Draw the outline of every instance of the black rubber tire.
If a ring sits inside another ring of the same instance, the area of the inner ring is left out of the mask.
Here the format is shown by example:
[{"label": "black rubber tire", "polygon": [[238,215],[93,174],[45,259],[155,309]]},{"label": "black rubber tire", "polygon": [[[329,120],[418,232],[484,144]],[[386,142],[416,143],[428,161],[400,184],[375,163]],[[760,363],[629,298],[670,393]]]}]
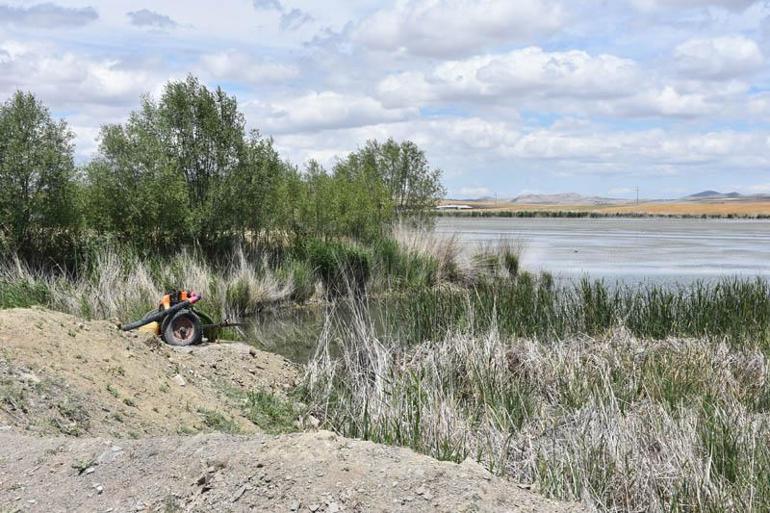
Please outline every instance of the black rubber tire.
[{"label": "black rubber tire", "polygon": [[163,333],[163,338],[166,343],[173,346],[186,346],[198,344],[202,341],[203,332],[201,322],[197,315],[188,310],[181,310],[172,316],[164,328]]}]

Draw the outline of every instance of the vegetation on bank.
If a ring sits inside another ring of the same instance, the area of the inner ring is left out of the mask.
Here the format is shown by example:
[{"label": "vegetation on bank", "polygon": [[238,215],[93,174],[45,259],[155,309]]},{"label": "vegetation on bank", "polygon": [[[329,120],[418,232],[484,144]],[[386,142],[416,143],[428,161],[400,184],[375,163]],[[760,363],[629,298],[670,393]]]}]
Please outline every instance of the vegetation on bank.
[{"label": "vegetation on bank", "polygon": [[478,334],[494,329],[506,337],[534,337],[542,339],[560,339],[578,335],[601,336],[621,327],[637,337],[657,340],[669,337],[698,337],[723,339],[737,346],[762,348],[770,353],[770,283],[762,279],[747,280],[727,278],[714,282],[698,282],[688,285],[647,285],[631,286],[584,279],[578,282],[557,282],[548,274],[537,276],[522,272],[514,279],[491,279],[485,276],[469,287],[440,287],[410,291],[405,297],[394,295],[384,297],[378,305],[386,325],[392,327],[390,336],[407,344],[439,339],[456,330]]},{"label": "vegetation on bank", "polygon": [[469,457],[480,461],[493,471],[531,485],[542,494],[561,499],[582,501],[597,511],[658,512],[766,511],[770,506],[770,443],[768,352],[748,346],[729,346],[717,338],[648,340],[638,338],[620,327],[598,338],[579,336],[567,338],[509,338],[497,330],[458,330],[408,348],[376,333],[376,320],[362,315],[322,339],[315,358],[309,363],[303,385],[307,400],[324,425],[348,436],[409,447],[437,458],[459,462]]},{"label": "vegetation on bank", "polygon": [[183,247],[193,247],[208,258],[220,257],[240,248],[280,249],[313,238],[326,241],[341,237],[369,243],[385,237],[394,221],[404,218],[419,222],[443,194],[439,171],[430,167],[424,154],[413,142],[371,141],[347,156],[341,156],[330,170],[311,160],[303,170],[281,158],[270,139],[248,129],[236,99],[219,88],[211,90],[191,76],[184,81],[168,83],[159,98],[143,97],[140,108],[130,114],[126,123],[106,125],[101,130],[97,155],[89,162],[76,167],[74,160],[73,135],[65,121],[54,121],[47,109],[30,93],[17,92],[0,107],[0,250],[4,255],[15,254],[31,266],[77,273],[93,259],[93,253],[109,244],[147,256],[178,254]]}]

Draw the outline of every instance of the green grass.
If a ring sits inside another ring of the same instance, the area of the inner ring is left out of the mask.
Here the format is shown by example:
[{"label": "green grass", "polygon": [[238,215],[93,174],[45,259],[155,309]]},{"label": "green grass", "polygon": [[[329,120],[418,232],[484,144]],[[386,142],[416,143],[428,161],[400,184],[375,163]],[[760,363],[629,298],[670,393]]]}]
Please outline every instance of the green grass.
[{"label": "green grass", "polygon": [[619,284],[611,286],[603,282],[583,280],[577,283],[556,285],[550,276],[520,273],[514,278],[485,277],[469,287],[438,287],[413,290],[406,294],[393,294],[382,298],[382,311],[387,335],[408,345],[427,340],[436,340],[457,329],[483,334],[493,328],[508,336],[561,338],[582,334],[598,336],[623,326],[636,336],[657,339],[673,336],[725,338],[733,344],[768,348],[770,341],[770,284],[764,280],[725,279],[712,284],[698,283],[687,286],[652,286],[632,287]]},{"label": "green grass", "polygon": [[200,408],[197,412],[201,415],[204,426],[209,430],[227,433],[236,434],[240,432],[238,425],[234,420],[217,411]]},{"label": "green grass", "polygon": [[298,431],[295,424],[298,414],[297,405],[289,399],[270,392],[256,390],[247,394],[244,410],[244,415],[253,423],[265,432],[272,434],[278,434]]},{"label": "green grass", "polygon": [[38,282],[18,281],[9,281],[8,278],[0,278],[0,308],[21,308],[44,304],[48,301],[48,289],[44,283]]}]

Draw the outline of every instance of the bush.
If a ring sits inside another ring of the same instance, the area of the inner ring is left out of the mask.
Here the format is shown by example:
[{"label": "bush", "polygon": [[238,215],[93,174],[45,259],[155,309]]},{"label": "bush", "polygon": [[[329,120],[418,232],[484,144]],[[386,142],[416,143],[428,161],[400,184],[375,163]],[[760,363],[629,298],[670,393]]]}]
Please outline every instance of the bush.
[{"label": "bush", "polygon": [[299,251],[315,271],[317,277],[323,282],[328,296],[333,297],[339,297],[349,292],[359,295],[365,291],[367,282],[371,274],[371,263],[372,257],[369,251],[355,243],[343,241],[324,241],[317,239],[311,239],[300,247]]},{"label": "bush", "polygon": [[292,259],[279,270],[279,275],[286,281],[291,283],[293,287],[291,298],[294,302],[302,303],[306,302],[314,296],[315,292],[317,279],[313,268],[309,262],[300,260]]},{"label": "bush", "polygon": [[439,276],[439,263],[436,258],[413,251],[405,250],[393,239],[384,239],[373,245],[374,259],[377,267],[376,274],[386,287],[404,287],[408,288],[431,287],[437,284]]},{"label": "bush", "polygon": [[11,282],[0,279],[0,308],[23,308],[38,305],[45,304],[48,299],[48,287],[42,282]]}]

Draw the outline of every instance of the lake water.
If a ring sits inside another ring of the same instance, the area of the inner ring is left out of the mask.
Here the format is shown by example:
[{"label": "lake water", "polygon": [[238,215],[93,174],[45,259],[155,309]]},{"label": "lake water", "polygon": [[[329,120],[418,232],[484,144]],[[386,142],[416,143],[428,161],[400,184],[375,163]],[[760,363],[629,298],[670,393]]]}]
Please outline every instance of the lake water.
[{"label": "lake water", "polygon": [[436,230],[441,233],[456,233],[470,250],[480,243],[511,239],[518,241],[523,245],[522,266],[529,271],[548,271],[561,278],[591,277],[626,282],[675,282],[686,283],[698,280],[710,280],[728,276],[770,276],[770,220],[718,220],[649,218],[643,219],[603,218],[598,219],[524,218],[474,218],[444,217],[437,220]]},{"label": "lake water", "polygon": [[[436,230],[440,233],[458,235],[469,256],[480,243],[497,243],[502,239],[514,240],[523,246],[522,266],[529,271],[547,271],[566,281],[578,279],[584,276],[604,280],[611,286],[616,283],[628,284],[647,283],[673,285],[737,276],[746,278],[754,276],[770,277],[770,221],[727,220],[631,219],[605,218],[598,219],[520,218],[458,218],[444,217],[437,220]],[[281,354],[295,361],[305,362],[312,356],[323,327],[325,308],[283,309],[264,312],[247,330],[246,337],[258,346]]]}]

